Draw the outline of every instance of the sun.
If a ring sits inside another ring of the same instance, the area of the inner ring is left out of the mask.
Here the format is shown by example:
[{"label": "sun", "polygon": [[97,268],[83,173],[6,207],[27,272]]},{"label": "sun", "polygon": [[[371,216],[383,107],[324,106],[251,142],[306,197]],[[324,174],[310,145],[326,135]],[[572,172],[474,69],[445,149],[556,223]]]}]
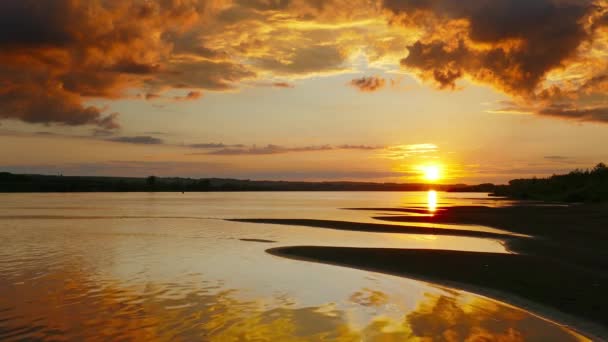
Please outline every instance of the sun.
[{"label": "sun", "polygon": [[437,165],[427,165],[421,167],[421,170],[423,174],[424,179],[430,182],[435,182],[441,179],[441,167]]}]

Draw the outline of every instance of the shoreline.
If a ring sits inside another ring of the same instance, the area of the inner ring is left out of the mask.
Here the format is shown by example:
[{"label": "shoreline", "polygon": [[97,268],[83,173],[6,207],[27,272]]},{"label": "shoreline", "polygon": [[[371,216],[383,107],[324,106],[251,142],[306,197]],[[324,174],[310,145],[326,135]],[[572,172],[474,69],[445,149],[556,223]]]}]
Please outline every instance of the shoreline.
[{"label": "shoreline", "polygon": [[297,226],[338,230],[354,231],[376,233],[387,233],[425,235],[441,235],[467,237],[484,238],[504,240],[518,238],[517,233],[512,234],[509,232],[501,233],[489,232],[478,230],[474,230],[447,228],[435,228],[377,223],[356,222],[331,220],[311,219],[277,219],[263,218],[243,219],[239,218],[237,219],[225,219],[226,221],[247,223]]},{"label": "shoreline", "polygon": [[[400,251],[425,252],[429,254],[447,252],[439,250],[416,250],[380,248],[332,247],[306,246],[271,247],[265,251],[270,254],[279,257],[302,261],[320,263],[342,267],[346,267],[396,276],[430,283],[472,293],[478,295],[507,304],[526,311],[540,318],[568,329],[594,341],[603,341],[608,339],[608,327],[594,320],[579,317],[545,304],[541,304],[510,291],[491,287],[477,285],[470,282],[449,280],[436,276],[409,271],[402,267],[391,267],[387,262],[391,260],[402,260],[391,252]],[[348,251],[360,252],[358,256],[368,260],[361,263],[350,255],[344,255]],[[379,252],[385,255],[387,260],[370,260]],[[450,253],[454,251],[446,251]]]}]

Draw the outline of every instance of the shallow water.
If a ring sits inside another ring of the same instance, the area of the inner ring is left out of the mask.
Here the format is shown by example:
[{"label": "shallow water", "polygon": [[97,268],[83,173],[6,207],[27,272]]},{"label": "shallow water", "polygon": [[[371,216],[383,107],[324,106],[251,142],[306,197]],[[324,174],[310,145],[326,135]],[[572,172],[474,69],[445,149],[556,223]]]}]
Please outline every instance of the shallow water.
[{"label": "shallow water", "polygon": [[228,222],[224,218],[298,218],[374,222],[373,212],[345,210],[340,208],[369,207],[421,207],[436,210],[448,205],[505,205],[509,203],[489,199],[483,194],[436,194],[435,203],[429,203],[429,193],[344,192],[338,193],[213,193],[67,194],[0,194],[0,340],[40,339],[45,340],[212,340],[217,341],[338,340],[355,341],[439,339],[491,336],[507,340],[568,341],[582,338],[559,326],[519,309],[469,293],[447,289],[417,281],[346,268],[285,259],[265,253],[265,249],[278,246],[309,245],[451,249],[506,253],[499,241],[475,238],[338,231],[314,228]]}]

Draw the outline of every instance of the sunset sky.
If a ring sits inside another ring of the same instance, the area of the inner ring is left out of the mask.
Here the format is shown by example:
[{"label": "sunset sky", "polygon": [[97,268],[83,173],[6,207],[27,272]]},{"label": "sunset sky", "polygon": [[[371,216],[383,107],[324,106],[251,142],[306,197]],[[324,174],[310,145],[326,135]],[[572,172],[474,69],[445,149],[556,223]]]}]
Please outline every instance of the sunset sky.
[{"label": "sunset sky", "polygon": [[4,0],[0,2],[0,171],[75,175],[219,177],[292,180],[423,181],[427,167],[439,167],[443,183],[504,182],[513,178],[549,175],[608,161],[608,1],[600,0],[68,0]]}]

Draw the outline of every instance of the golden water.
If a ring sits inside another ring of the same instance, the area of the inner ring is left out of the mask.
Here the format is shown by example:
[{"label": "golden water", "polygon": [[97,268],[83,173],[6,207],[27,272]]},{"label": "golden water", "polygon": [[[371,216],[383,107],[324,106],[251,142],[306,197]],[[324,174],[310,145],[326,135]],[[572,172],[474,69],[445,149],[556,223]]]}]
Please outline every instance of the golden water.
[{"label": "golden water", "polygon": [[[429,206],[428,199],[433,197],[433,210],[447,205],[496,204],[480,195],[409,193],[316,193],[85,194],[0,194],[0,341],[53,340],[280,341],[346,341],[459,340],[488,337],[503,341],[574,341],[580,338],[566,329],[524,311],[486,298],[417,281],[346,268],[285,259],[265,253],[265,249],[278,246],[307,245],[458,249],[478,251],[505,252],[499,241],[457,237],[350,232],[298,227],[228,222],[223,218],[306,218],[372,222],[369,212],[342,210],[338,208],[363,207]],[[276,242],[272,243],[255,242],[256,238]]]}]

